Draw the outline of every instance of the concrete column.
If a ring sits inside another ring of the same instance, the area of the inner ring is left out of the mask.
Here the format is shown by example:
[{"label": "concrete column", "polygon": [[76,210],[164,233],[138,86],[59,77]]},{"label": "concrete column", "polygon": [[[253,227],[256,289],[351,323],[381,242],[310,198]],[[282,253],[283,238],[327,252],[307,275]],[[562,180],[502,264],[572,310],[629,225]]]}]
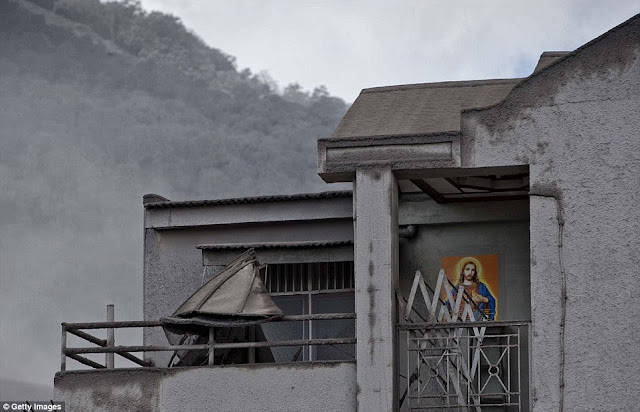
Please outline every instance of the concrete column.
[{"label": "concrete column", "polygon": [[537,412],[559,410],[560,402],[560,369],[562,296],[561,291],[562,287],[559,267],[558,228],[558,215],[557,200],[552,197],[532,195],[530,199],[530,232],[531,266],[530,272],[531,288],[531,309],[532,321],[531,332],[530,399],[530,411]]},{"label": "concrete column", "polygon": [[357,398],[359,411],[392,411],[397,409],[396,379],[396,334],[395,325],[396,317],[395,292],[398,282],[398,263],[397,182],[390,168],[357,169],[354,196],[355,244],[355,304],[357,316],[356,336],[357,340]]}]

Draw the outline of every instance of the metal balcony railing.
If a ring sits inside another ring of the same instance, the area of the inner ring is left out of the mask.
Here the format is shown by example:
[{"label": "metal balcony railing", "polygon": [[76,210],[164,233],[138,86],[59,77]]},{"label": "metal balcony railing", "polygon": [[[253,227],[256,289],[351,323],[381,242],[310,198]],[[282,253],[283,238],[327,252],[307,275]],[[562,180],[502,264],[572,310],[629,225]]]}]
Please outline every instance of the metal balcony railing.
[{"label": "metal balcony railing", "polygon": [[[65,371],[67,367],[67,358],[71,358],[82,364],[97,369],[114,368],[113,356],[117,354],[142,367],[156,366],[150,361],[138,358],[130,352],[150,352],[207,351],[209,365],[213,365],[217,351],[232,349],[248,349],[248,364],[255,360],[255,352],[256,348],[273,347],[315,345],[353,345],[357,342],[355,338],[300,339],[293,340],[271,341],[257,342],[253,341],[226,343],[215,341],[215,328],[209,328],[209,339],[207,343],[199,344],[159,345],[115,346],[114,331],[121,328],[162,327],[163,323],[159,321],[109,321],[105,322],[75,323],[62,323],[61,360],[60,371]],[[318,314],[285,316],[271,322],[327,321],[341,319],[356,319],[355,313],[338,313],[334,314]],[[75,335],[97,346],[91,347],[67,347],[67,334]],[[107,339],[101,339],[82,330],[105,329],[107,333]],[[105,361],[104,365],[88,358],[84,354],[105,353]]]},{"label": "metal balcony railing", "polygon": [[406,358],[405,370],[399,373],[405,378],[406,386],[400,400],[401,404],[411,410],[423,410],[442,409],[483,411],[495,407],[505,408],[500,410],[523,410],[523,386],[527,382],[522,365],[528,365],[528,350],[525,342],[528,338],[529,322],[497,321],[478,321],[480,322],[421,323],[399,324],[398,329],[405,337],[404,347]]}]

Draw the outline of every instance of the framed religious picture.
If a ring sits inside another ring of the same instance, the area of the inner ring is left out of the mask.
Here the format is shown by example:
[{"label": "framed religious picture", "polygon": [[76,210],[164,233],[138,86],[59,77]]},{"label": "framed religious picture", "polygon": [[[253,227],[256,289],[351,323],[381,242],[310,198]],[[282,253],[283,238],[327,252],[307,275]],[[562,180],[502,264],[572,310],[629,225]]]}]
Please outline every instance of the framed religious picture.
[{"label": "framed religious picture", "polygon": [[[449,256],[441,258],[441,264],[450,283],[455,300],[459,291],[465,291],[460,306],[460,315],[463,311],[465,306],[470,304],[475,320],[498,320],[498,299],[499,295],[498,284],[498,255],[474,255],[472,256]],[[447,299],[443,292],[443,300]]]}]

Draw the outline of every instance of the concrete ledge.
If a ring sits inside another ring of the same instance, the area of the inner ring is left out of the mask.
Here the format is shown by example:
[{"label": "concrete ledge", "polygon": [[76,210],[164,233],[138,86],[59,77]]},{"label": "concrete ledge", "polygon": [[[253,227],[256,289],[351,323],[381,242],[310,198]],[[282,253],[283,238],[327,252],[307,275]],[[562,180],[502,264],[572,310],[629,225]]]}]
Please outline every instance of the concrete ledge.
[{"label": "concrete ledge", "polygon": [[[261,264],[267,263],[272,264],[297,263],[320,262],[329,262],[352,261],[354,253],[352,241],[348,244],[323,247],[311,247],[299,249],[286,248],[282,247],[264,248],[256,248],[256,256]],[[202,249],[203,266],[225,265],[243,251],[247,249]]]},{"label": "concrete ledge", "polygon": [[460,135],[456,132],[447,132],[434,134],[409,136],[388,136],[354,137],[346,139],[318,139],[318,173],[326,182],[352,181],[355,175],[356,168],[367,167],[390,166],[392,170],[417,170],[439,168],[454,168],[460,166]]},{"label": "concrete ledge", "polygon": [[290,411],[356,411],[356,362],[324,362],[319,363],[266,364],[214,366],[186,368],[153,368],[77,371],[59,372],[55,378],[55,399],[65,401],[69,411],[89,410],[93,411],[134,410],[155,411],[202,410],[246,411],[253,410]]},{"label": "concrete ledge", "polygon": [[429,225],[444,224],[456,224],[478,222],[523,221],[529,220],[529,199],[501,201],[498,208],[494,203],[486,202],[439,204],[431,200],[417,201],[399,201],[399,210],[398,217],[400,225],[419,224]]},{"label": "concrete ledge", "polygon": [[219,225],[297,221],[309,221],[327,219],[352,219],[352,197],[344,197],[313,199],[309,200],[291,200],[267,201],[260,203],[228,204],[215,204],[198,207],[191,207],[187,205],[183,207],[159,208],[147,208],[145,212],[145,228],[162,229],[180,227],[189,227]]}]

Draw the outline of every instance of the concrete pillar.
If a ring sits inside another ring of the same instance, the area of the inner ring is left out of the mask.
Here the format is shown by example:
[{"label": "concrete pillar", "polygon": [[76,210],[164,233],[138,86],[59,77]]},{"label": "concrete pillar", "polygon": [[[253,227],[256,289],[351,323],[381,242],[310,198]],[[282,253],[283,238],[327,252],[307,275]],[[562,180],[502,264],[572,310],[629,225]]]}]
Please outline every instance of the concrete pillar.
[{"label": "concrete pillar", "polygon": [[561,393],[560,386],[560,370],[562,303],[562,285],[559,267],[558,228],[558,215],[557,200],[552,197],[534,195],[530,196],[530,232],[531,266],[530,272],[531,288],[531,312],[532,316],[530,381],[531,395],[530,411],[537,412],[559,410]]},{"label": "concrete pillar", "polygon": [[355,246],[355,304],[357,316],[356,336],[357,340],[357,398],[359,411],[392,411],[397,409],[396,379],[396,323],[395,292],[398,282],[398,266],[397,181],[390,168],[357,169],[354,193]]}]

